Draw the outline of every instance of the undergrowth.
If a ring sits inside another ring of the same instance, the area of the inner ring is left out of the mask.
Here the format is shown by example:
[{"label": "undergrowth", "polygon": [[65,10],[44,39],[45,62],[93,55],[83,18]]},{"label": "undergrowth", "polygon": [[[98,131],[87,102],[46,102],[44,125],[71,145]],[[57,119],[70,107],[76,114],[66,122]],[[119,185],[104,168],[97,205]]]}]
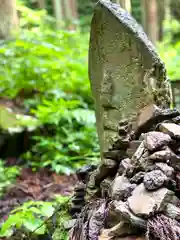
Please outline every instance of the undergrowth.
[{"label": "undergrowth", "polygon": [[[51,17],[47,16],[46,12],[30,10],[22,5],[18,6],[21,16],[20,22],[21,30],[17,39],[6,42],[1,42],[0,47],[0,96],[5,97],[16,98],[18,93],[23,89],[24,93],[23,105],[26,110],[37,118],[41,131],[37,132],[33,138],[35,143],[28,153],[23,157],[27,159],[27,165],[32,167],[35,170],[42,167],[48,167],[58,173],[64,173],[68,174],[72,172],[83,164],[96,160],[99,156],[99,152],[96,133],[94,112],[87,71],[88,34],[81,34],[80,31],[72,32],[61,29],[61,30],[54,29],[55,22]],[[28,96],[28,92],[36,91],[32,96]]]}]

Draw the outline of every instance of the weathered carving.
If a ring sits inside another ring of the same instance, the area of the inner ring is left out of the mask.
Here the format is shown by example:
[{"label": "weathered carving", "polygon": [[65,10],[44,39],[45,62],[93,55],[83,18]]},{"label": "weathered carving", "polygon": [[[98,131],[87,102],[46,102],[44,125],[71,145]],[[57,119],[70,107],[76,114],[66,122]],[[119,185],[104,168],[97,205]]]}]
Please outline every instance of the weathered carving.
[{"label": "weathered carving", "polygon": [[163,63],[157,54],[153,46],[141,28],[131,16],[117,4],[107,1],[100,0],[97,4],[95,9],[91,27],[91,34],[89,56],[89,75],[96,108],[97,127],[101,148],[101,152],[106,151],[111,147],[112,141],[117,135],[118,122],[123,118],[134,119],[134,127],[136,117],[140,109],[146,106],[150,103],[155,103],[159,106],[166,106],[170,102],[168,84],[165,67]]}]

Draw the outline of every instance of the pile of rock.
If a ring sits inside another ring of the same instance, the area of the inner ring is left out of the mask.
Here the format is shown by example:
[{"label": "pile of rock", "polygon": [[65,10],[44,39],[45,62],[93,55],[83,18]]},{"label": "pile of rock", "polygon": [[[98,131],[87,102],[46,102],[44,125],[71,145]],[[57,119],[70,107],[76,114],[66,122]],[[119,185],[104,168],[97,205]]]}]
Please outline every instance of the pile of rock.
[{"label": "pile of rock", "polygon": [[[86,189],[87,203],[71,231],[70,239],[101,239],[105,240],[116,239],[124,239],[129,236],[138,236],[143,235],[144,240],[146,232],[147,239],[179,239],[180,235],[180,226],[178,222],[180,219],[180,124],[180,114],[178,111],[169,109],[163,110],[154,105],[145,108],[139,115],[135,130],[133,133],[131,124],[126,120],[119,123],[119,138],[112,142],[112,147],[106,152],[104,152],[104,160],[90,176]],[[77,232],[79,232],[78,238],[75,238]],[[158,231],[152,231],[157,227]]]}]

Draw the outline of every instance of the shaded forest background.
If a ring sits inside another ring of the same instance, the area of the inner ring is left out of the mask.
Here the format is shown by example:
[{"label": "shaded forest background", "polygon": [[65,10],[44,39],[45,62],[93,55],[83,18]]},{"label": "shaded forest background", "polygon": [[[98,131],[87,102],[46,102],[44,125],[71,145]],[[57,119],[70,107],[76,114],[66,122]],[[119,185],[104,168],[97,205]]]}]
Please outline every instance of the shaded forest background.
[{"label": "shaded forest background", "polygon": [[[80,167],[87,164],[97,164],[99,160],[99,147],[95,125],[94,106],[89,84],[88,73],[88,49],[90,26],[95,0],[69,0],[65,1],[51,0],[24,0],[20,1],[10,0],[0,0],[0,144],[0,209],[1,223],[0,235],[9,239],[52,239],[67,239],[67,233],[64,226],[65,220],[69,219],[69,197],[77,180],[74,172]],[[122,7],[129,11],[144,28],[151,41],[156,45],[157,50],[166,64],[171,82],[180,78],[180,0],[174,0],[141,0],[124,1],[120,0],[113,2],[121,3]],[[57,238],[53,235],[57,226],[60,231]]]}]

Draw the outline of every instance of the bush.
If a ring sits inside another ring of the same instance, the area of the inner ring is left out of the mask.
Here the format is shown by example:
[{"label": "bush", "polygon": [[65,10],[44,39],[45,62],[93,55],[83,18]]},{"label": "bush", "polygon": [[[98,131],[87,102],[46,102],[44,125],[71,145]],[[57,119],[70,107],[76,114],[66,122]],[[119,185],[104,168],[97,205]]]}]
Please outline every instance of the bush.
[{"label": "bush", "polygon": [[52,19],[48,17],[44,11],[34,11],[23,6],[19,6],[19,10],[21,14],[21,23],[22,30],[18,39],[10,42],[2,42],[0,46],[0,95],[14,98],[21,89],[30,90],[35,89],[40,93],[30,98],[27,98],[24,103],[27,109],[36,116],[41,126],[45,126],[44,130],[45,134],[35,136],[36,143],[31,150],[26,156],[30,165],[34,167],[41,167],[48,166],[57,172],[69,173],[73,169],[84,163],[93,156],[99,156],[92,99],[90,90],[87,67],[88,38],[87,34],[82,35],[79,31],[75,32],[71,32],[64,30],[57,31],[52,27],[53,23]]},{"label": "bush", "polygon": [[179,33],[180,25],[180,23],[175,20],[171,20],[171,22],[167,21],[165,22],[164,27],[164,40],[158,44],[158,48],[160,55],[165,63],[166,65],[168,75],[172,82],[174,80],[180,79],[180,41],[178,40],[174,41],[174,35],[175,33]]},{"label": "bush", "polygon": [[3,162],[4,161],[0,159],[0,198],[3,194],[5,189],[6,188],[10,185],[14,183],[16,178],[20,173],[20,168],[15,166],[10,167],[6,167]]},{"label": "bush", "polygon": [[[23,239],[36,239],[35,236],[40,235],[44,235],[44,236],[50,232],[51,235],[53,231],[54,232],[53,228],[57,225],[61,230],[59,238],[62,236],[63,238],[67,233],[63,226],[63,222],[70,219],[68,212],[69,197],[57,196],[53,201],[49,202],[35,201],[31,201],[27,202],[13,210],[11,212],[8,218],[2,225],[0,231],[0,237],[13,237],[13,239],[21,239],[23,235]],[[60,216],[60,222],[58,219],[58,223],[55,221],[53,221],[53,217],[57,217],[57,213]]]}]

